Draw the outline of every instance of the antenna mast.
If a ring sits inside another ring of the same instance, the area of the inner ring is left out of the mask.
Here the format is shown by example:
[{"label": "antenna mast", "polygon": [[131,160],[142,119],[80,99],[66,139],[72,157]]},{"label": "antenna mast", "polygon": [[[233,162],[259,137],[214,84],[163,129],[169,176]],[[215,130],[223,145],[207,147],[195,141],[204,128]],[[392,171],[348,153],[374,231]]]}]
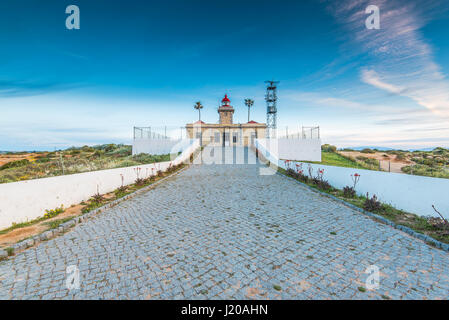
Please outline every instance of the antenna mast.
[{"label": "antenna mast", "polygon": [[264,81],[268,84],[267,87],[267,92],[265,98],[267,105],[267,125],[266,138],[276,138],[277,118],[277,93],[276,93],[278,81]]}]

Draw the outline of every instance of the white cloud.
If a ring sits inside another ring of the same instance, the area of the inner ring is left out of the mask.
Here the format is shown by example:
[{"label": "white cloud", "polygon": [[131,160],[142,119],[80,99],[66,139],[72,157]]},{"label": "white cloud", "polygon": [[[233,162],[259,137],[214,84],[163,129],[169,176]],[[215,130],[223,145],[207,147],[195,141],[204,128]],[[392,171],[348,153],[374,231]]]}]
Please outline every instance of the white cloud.
[{"label": "white cloud", "polygon": [[399,94],[404,91],[404,88],[398,87],[394,85],[392,85],[381,80],[379,75],[378,75],[376,71],[363,69],[362,72],[362,79],[365,83],[370,84],[378,88],[388,91],[392,93]]}]

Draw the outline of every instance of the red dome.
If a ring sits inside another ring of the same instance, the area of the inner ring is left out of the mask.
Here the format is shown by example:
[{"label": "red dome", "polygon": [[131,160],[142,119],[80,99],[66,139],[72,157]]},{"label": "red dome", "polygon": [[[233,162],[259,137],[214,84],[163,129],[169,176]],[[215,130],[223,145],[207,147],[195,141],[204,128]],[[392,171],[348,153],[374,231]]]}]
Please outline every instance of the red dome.
[{"label": "red dome", "polygon": [[227,94],[225,94],[225,96],[222,100],[222,102],[230,102],[229,97],[228,99]]}]

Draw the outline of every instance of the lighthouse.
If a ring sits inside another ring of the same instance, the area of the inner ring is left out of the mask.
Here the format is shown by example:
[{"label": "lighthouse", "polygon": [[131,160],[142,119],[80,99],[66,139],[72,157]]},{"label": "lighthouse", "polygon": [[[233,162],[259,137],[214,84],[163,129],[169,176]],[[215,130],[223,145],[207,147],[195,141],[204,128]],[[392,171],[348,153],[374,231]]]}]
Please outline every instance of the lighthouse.
[{"label": "lighthouse", "polygon": [[226,96],[222,99],[220,107],[218,108],[219,118],[219,123],[222,124],[233,124],[233,117],[234,109],[230,104],[230,100],[227,96],[227,94],[224,95]]},{"label": "lighthouse", "polygon": [[231,102],[226,93],[218,108],[219,119],[218,123],[208,123],[201,121],[186,124],[186,130],[187,134],[190,139],[199,139],[202,145],[219,146],[254,146],[255,139],[259,137],[265,137],[266,124],[253,121],[242,123],[234,123],[233,118],[235,109],[231,104]]}]

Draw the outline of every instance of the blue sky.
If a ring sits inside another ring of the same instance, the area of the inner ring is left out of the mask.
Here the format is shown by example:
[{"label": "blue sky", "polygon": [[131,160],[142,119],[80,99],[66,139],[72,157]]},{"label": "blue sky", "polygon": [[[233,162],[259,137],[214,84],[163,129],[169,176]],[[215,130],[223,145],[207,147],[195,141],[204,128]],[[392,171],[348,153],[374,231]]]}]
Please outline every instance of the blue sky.
[{"label": "blue sky", "polygon": [[[243,103],[245,97],[256,101],[250,118],[265,123],[264,81],[270,79],[280,80],[278,116],[279,129],[289,126],[290,133],[300,126],[320,125],[324,143],[332,143],[340,147],[370,145],[403,148],[416,148],[438,146],[449,147],[449,14],[447,1],[401,1],[389,0],[321,1],[317,0],[291,1],[154,1],[52,0],[44,1],[17,0],[0,3],[0,150],[25,150],[61,148],[76,145],[118,142],[131,143],[133,126],[168,126],[175,129],[198,118],[192,104],[199,99],[203,104],[202,120],[215,123],[218,119],[216,107],[225,92],[236,109],[235,122],[245,122],[247,110]],[[71,4],[79,5],[81,15],[81,30],[65,29],[65,8]],[[365,26],[365,8],[371,4],[378,5],[381,15],[380,30],[368,30]]]}]

